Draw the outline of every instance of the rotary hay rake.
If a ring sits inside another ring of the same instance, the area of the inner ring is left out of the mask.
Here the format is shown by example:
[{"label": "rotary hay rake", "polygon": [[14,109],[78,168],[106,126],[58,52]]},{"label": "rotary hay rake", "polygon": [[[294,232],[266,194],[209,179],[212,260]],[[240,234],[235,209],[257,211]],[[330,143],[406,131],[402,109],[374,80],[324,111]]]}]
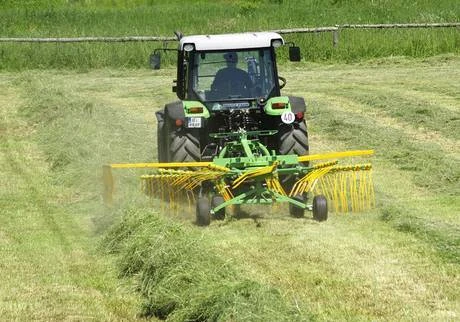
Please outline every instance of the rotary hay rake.
[{"label": "rotary hay rake", "polygon": [[[151,172],[140,177],[142,190],[148,195],[168,202],[173,209],[180,200],[187,200],[189,204],[196,203],[196,221],[198,225],[205,226],[210,224],[211,217],[222,220],[225,216],[225,208],[232,205],[253,204],[273,204],[281,202],[288,202],[290,214],[295,217],[303,217],[305,209],[312,210],[314,219],[320,221],[327,220],[328,208],[335,212],[357,212],[367,210],[374,206],[374,195],[371,164],[338,165],[339,158],[371,156],[373,150],[359,150],[300,156],[294,155],[277,155],[273,152],[269,152],[265,146],[259,142],[258,137],[264,135],[273,135],[277,131],[257,131],[251,132],[241,131],[237,133],[210,134],[216,138],[237,138],[233,141],[229,142],[211,162],[149,163],[140,163],[112,164],[103,166],[104,192],[104,201],[110,205],[113,199],[114,181],[111,169],[149,168]],[[315,196],[310,204],[305,203],[307,193]]]}]

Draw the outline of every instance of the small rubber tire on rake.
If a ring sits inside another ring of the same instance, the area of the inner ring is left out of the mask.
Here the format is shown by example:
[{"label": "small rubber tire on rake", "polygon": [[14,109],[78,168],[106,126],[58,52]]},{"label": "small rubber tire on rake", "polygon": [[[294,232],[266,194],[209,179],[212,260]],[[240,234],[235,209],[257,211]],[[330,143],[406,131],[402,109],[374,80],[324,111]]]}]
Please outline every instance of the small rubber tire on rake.
[{"label": "small rubber tire on rake", "polygon": [[[297,218],[303,218],[304,216],[305,209],[300,207],[298,207],[290,203],[289,204],[289,212],[292,217]],[[296,200],[303,203],[306,201],[306,196],[304,195],[298,195],[293,198]]]},{"label": "small rubber tire on rake", "polygon": [[313,198],[312,207],[313,215],[313,219],[320,222],[322,221],[326,221],[328,217],[328,212],[327,199],[322,195],[317,195]]},{"label": "small rubber tire on rake", "polygon": [[210,224],[211,219],[210,210],[210,203],[208,198],[206,197],[199,197],[196,204],[196,224],[199,226],[209,226]]},{"label": "small rubber tire on rake", "polygon": [[[217,207],[225,202],[224,198],[223,197],[219,195],[216,195],[212,197],[211,202],[211,208],[213,208]],[[217,220],[221,220],[225,219],[225,208],[223,208],[214,214],[214,218]]]}]

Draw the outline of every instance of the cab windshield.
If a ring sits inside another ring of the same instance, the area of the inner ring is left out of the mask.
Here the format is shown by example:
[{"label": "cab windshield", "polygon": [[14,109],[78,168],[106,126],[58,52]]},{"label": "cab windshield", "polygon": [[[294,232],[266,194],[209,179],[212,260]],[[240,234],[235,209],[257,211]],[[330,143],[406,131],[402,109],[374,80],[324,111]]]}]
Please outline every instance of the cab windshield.
[{"label": "cab windshield", "polygon": [[268,97],[275,86],[275,75],[270,49],[265,47],[265,49],[232,51],[206,52],[195,52],[193,56],[193,66],[191,72],[191,77],[192,89],[201,101],[218,101],[238,99]]}]

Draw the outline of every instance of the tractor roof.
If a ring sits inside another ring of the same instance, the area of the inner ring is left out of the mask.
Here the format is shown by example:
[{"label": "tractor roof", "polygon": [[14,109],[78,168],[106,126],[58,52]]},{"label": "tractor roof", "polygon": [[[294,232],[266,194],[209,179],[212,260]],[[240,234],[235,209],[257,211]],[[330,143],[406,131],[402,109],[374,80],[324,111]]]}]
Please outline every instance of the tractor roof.
[{"label": "tractor roof", "polygon": [[203,50],[228,50],[233,49],[256,48],[270,47],[272,44],[272,40],[279,39],[284,43],[283,38],[278,33],[272,32],[255,32],[251,33],[240,33],[230,34],[208,35],[201,35],[185,36],[180,39],[179,50],[184,50],[184,44],[194,44],[196,50],[202,51]]}]

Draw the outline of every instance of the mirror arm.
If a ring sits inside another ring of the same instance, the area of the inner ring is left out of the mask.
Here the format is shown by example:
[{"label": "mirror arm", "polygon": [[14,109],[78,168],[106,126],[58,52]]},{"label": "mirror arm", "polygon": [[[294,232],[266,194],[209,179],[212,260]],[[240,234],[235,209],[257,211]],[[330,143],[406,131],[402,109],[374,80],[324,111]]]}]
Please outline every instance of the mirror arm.
[{"label": "mirror arm", "polygon": [[164,48],[158,48],[154,49],[149,58],[149,61],[151,68],[155,70],[160,69],[161,63],[161,56],[160,52],[163,51],[163,52],[172,51],[177,51],[177,49],[170,48],[166,48],[162,47]]}]

